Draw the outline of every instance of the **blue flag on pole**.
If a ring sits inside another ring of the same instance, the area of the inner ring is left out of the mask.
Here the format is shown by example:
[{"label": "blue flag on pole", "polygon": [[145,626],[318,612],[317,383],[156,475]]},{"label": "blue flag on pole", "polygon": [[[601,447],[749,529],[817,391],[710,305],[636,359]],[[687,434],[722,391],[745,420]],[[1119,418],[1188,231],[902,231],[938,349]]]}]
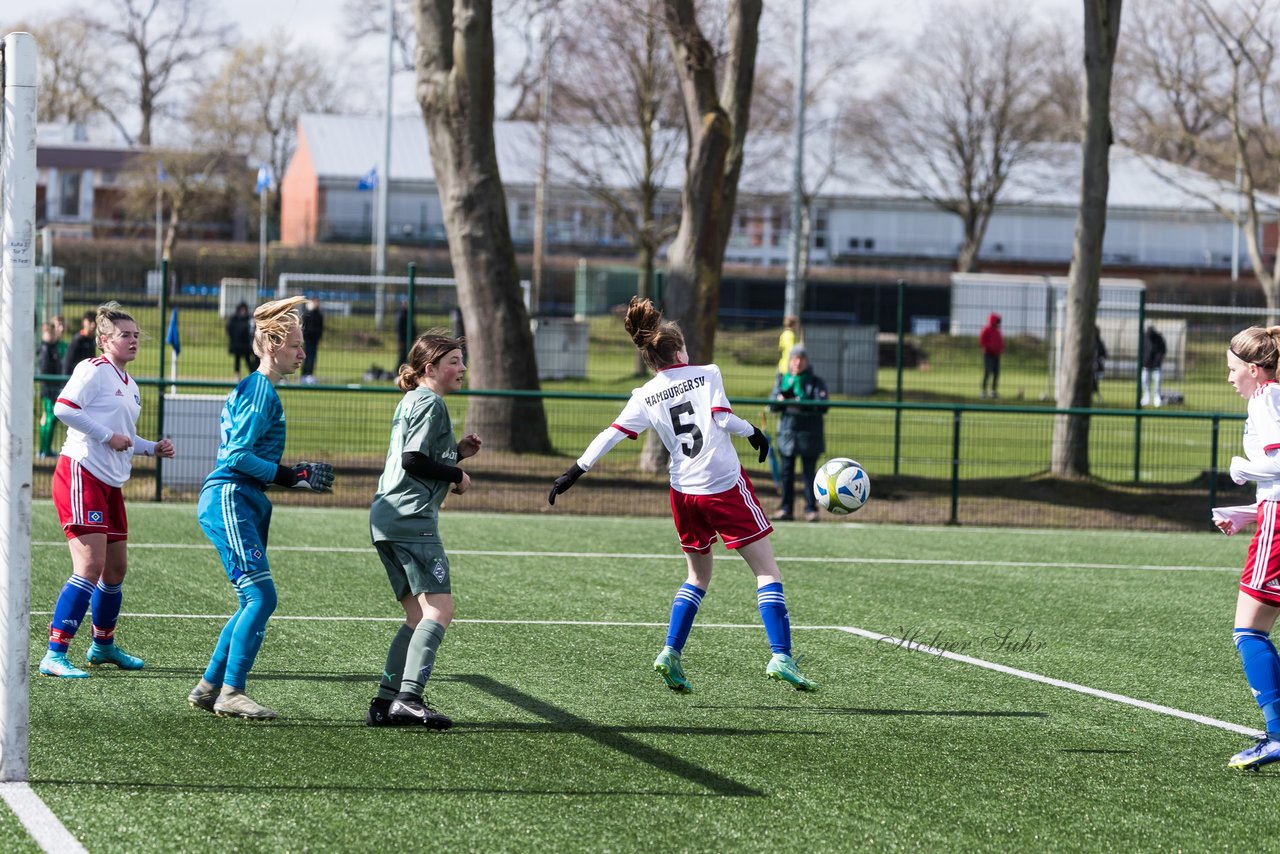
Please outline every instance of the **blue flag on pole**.
[{"label": "blue flag on pole", "polygon": [[258,170],[255,190],[256,194],[260,195],[265,191],[274,191],[275,185],[273,171],[269,165],[262,165]]},{"label": "blue flag on pole", "polygon": [[366,173],[359,177],[357,184],[357,189],[363,191],[372,190],[377,187],[378,178],[376,165]]},{"label": "blue flag on pole", "polygon": [[172,348],[175,355],[180,354],[179,322],[178,317],[178,311],[175,307],[171,313],[167,334],[165,340]]}]

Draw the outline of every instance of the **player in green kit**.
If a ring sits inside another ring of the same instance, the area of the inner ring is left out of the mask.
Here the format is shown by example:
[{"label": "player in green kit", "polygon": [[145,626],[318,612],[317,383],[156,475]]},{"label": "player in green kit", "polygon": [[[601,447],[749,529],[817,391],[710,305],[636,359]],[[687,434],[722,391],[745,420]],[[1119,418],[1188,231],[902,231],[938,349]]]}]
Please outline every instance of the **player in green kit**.
[{"label": "player in green kit", "polygon": [[390,645],[376,697],[371,701],[366,720],[367,726],[422,726],[443,731],[452,725],[451,719],[430,707],[423,694],[440,644],[453,616],[450,567],[439,531],[439,508],[447,493],[464,494],[470,486],[470,478],[457,464],[478,452],[482,441],[474,433],[456,441],[444,396],[461,388],[466,371],[461,338],[451,338],[441,330],[431,330],[416,340],[396,382],[405,395],[394,414],[386,462],[370,511],[371,538],[386,569],[394,594],[404,608],[405,618]]}]

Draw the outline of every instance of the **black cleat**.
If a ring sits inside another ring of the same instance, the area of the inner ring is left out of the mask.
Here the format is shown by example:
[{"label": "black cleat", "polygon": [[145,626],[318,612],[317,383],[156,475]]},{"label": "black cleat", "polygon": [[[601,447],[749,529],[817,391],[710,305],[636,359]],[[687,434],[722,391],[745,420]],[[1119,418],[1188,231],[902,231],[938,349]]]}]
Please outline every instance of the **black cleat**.
[{"label": "black cleat", "polygon": [[375,697],[370,703],[366,718],[366,726],[371,727],[389,726],[395,725],[389,718],[389,711],[392,700],[388,700]]},{"label": "black cleat", "polygon": [[451,719],[430,707],[424,698],[402,693],[390,704],[387,717],[393,726],[418,725],[437,730],[449,729],[453,723]]}]

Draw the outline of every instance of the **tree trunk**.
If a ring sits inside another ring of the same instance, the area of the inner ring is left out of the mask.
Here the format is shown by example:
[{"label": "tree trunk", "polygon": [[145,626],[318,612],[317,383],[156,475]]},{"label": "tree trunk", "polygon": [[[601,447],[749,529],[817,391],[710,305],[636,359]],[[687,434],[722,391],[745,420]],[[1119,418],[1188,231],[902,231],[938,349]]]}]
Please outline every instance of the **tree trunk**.
[{"label": "tree trunk", "polygon": [[733,0],[729,8],[728,31],[731,45],[725,66],[723,94],[717,94],[715,53],[698,26],[693,0],[663,0],[685,115],[688,144],[680,226],[669,252],[669,273],[663,313],[681,324],[691,362],[702,364],[712,362],[720,295],[724,250],[731,228],[749,118],[762,0]]},{"label": "tree trunk", "polygon": [[[498,169],[493,136],[494,60],[491,0],[416,0],[417,48],[417,93],[428,131],[429,146],[440,197],[461,310],[468,333],[471,389],[539,390],[539,383],[529,316],[522,299],[514,249],[510,235],[505,196]],[[488,446],[500,450],[543,453],[552,451],[541,399],[473,396],[469,401],[466,430],[480,434]]]},{"label": "tree trunk", "polygon": [[[1119,32],[1122,0],[1085,0],[1085,93],[1081,112],[1083,127],[1081,188],[1069,281],[1062,355],[1058,368],[1056,396],[1058,408],[1086,408],[1091,405],[1095,364],[1096,328],[1103,241],[1105,233],[1109,179],[1109,149],[1112,141],[1111,112],[1112,72]],[[1052,471],[1057,476],[1083,478],[1089,475],[1089,439],[1090,419],[1088,415],[1061,415],[1055,419],[1052,454]]]}]

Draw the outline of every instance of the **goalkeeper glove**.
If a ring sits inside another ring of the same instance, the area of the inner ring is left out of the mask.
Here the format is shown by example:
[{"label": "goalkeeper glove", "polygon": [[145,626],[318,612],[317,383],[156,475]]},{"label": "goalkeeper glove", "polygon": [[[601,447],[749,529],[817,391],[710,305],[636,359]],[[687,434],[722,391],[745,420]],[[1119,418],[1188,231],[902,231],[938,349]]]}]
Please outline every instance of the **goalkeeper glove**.
[{"label": "goalkeeper glove", "polygon": [[769,450],[769,440],[765,434],[756,426],[753,433],[748,439],[749,443],[753,449],[758,450],[758,462],[764,463],[767,458]]},{"label": "goalkeeper glove", "polygon": [[563,474],[555,479],[548,496],[548,503],[554,506],[556,496],[565,492],[574,485],[574,484],[585,472],[582,468],[575,463]]},{"label": "goalkeeper glove", "polygon": [[296,479],[292,486],[296,488],[319,492],[330,492],[334,479],[334,473],[332,465],[327,463],[318,463],[302,462],[292,467],[292,472]]}]

